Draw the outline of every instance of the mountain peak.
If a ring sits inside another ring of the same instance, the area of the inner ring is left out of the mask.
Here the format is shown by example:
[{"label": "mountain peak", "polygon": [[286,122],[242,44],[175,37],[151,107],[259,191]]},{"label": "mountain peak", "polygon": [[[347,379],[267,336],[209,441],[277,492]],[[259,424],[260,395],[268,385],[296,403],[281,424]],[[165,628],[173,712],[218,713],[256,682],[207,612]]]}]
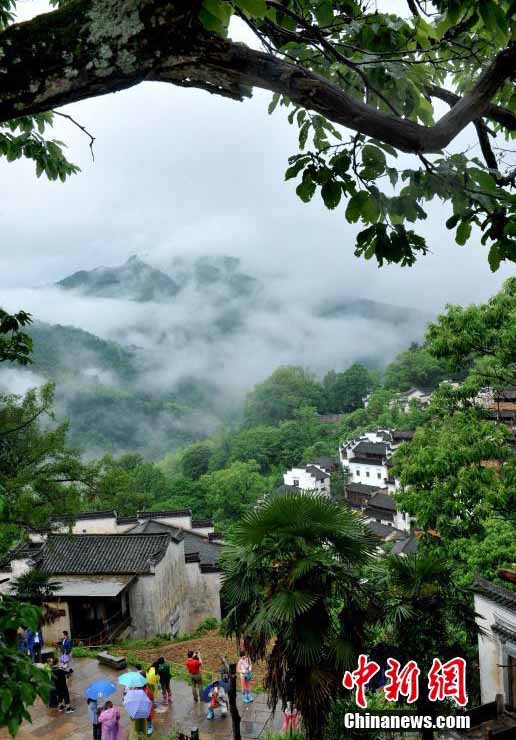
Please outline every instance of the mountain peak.
[{"label": "mountain peak", "polygon": [[180,286],[169,276],[145,262],[137,255],[131,255],[124,264],[114,267],[98,267],[89,271],[81,270],[55,283],[60,287],[83,295],[131,300],[139,302],[154,301],[161,302],[170,300],[180,291]]}]

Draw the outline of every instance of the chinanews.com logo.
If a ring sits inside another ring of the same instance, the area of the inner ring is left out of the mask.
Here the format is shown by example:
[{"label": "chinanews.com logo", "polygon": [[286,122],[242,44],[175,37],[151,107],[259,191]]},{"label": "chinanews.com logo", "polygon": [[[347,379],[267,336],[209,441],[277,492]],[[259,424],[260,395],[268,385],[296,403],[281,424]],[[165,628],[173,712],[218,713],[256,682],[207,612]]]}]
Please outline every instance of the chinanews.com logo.
[{"label": "chinanews.com logo", "polygon": [[[359,711],[346,713],[344,723],[346,729],[355,729],[372,730],[376,729],[410,731],[422,729],[469,729],[470,719],[467,715],[461,714],[456,715],[420,714],[410,711],[367,711],[366,689],[374,677],[382,673],[382,667],[362,653],[358,660],[357,670],[345,672],[342,682],[344,688],[355,692],[355,702]],[[467,704],[466,683],[466,662],[463,658],[455,657],[444,663],[437,658],[433,659],[432,665],[426,677],[428,702],[441,702],[452,700],[459,709],[463,709]],[[416,661],[411,660],[404,667],[395,658],[387,658],[388,668],[383,671],[382,680],[378,687],[382,688],[385,700],[393,703],[401,701],[408,705],[417,704],[420,694],[421,671]]]}]

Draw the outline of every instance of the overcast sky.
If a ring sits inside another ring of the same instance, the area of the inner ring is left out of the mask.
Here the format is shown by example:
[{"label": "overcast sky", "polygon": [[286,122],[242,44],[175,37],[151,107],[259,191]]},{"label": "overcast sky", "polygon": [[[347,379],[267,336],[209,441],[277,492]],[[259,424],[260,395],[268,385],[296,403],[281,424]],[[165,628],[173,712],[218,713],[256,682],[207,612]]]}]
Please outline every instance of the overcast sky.
[{"label": "overcast sky", "polygon": [[[426,235],[432,254],[420,260],[416,268],[382,267],[353,257],[354,238],[358,229],[346,223],[343,207],[329,213],[317,195],[309,206],[299,202],[293,182],[282,182],[288,156],[296,152],[296,132],[280,111],[268,117],[266,109],[271,95],[256,91],[253,99],[240,104],[201,92],[147,82],[131,90],[70,106],[65,109],[95,135],[95,163],[91,159],[86,136],[61,119],[55,125],[56,137],[68,142],[70,157],[83,171],[63,184],[36,179],[31,163],[0,160],[1,212],[3,234],[0,258],[0,299],[14,309],[18,289],[50,283],[78,269],[118,264],[135,252],[157,264],[178,255],[223,253],[241,257],[249,271],[258,265],[261,272],[284,273],[295,296],[297,287],[300,302],[306,292],[368,298],[436,310],[448,302],[481,301],[498,290],[504,278],[515,271],[509,266],[492,275],[487,264],[487,252],[477,236],[467,247],[458,247],[443,223],[450,213],[437,201],[421,231]],[[30,8],[44,8],[44,3],[34,0]]]}]

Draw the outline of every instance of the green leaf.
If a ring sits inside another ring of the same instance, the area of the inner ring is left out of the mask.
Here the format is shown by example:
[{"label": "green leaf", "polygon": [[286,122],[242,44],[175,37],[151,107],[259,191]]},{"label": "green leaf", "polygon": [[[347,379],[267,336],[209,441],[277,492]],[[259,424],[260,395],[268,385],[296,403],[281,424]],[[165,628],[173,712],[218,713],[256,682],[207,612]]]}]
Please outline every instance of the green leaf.
[{"label": "green leaf", "polygon": [[368,193],[367,196],[368,196],[362,207],[361,213],[364,221],[369,223],[373,223],[377,221],[379,216],[379,205],[377,199],[372,195]]},{"label": "green leaf", "polygon": [[345,214],[347,221],[351,223],[356,223],[362,215],[362,210],[370,195],[365,191],[360,191],[352,196],[348,203]]},{"label": "green leaf", "polygon": [[285,180],[292,179],[298,175],[300,171],[304,168],[308,160],[305,158],[301,158],[295,162],[292,166],[287,169],[285,173]]},{"label": "green leaf", "polygon": [[253,17],[264,18],[267,9],[265,0],[235,0],[235,5]]},{"label": "green leaf", "polygon": [[491,247],[488,254],[488,261],[492,272],[496,272],[499,268],[501,260],[501,256],[499,248],[497,243],[494,243]]},{"label": "green leaf", "polygon": [[456,236],[456,243],[461,246],[465,245],[471,234],[471,222],[462,220],[457,229]]},{"label": "green leaf", "polygon": [[316,183],[308,177],[304,177],[303,181],[297,186],[296,191],[297,195],[305,202],[309,202],[313,196],[316,188]]},{"label": "green leaf", "polygon": [[274,93],[272,97],[272,99],[268,107],[268,113],[271,114],[273,113],[280,99],[280,95],[278,93]]},{"label": "green leaf", "polygon": [[362,172],[362,176],[368,179],[375,179],[385,172],[386,164],[386,158],[384,152],[377,147],[367,143],[362,150],[362,161],[364,168]]},{"label": "green leaf", "polygon": [[335,209],[338,205],[341,199],[342,191],[340,183],[334,180],[330,180],[324,184],[321,189],[321,195],[325,204],[328,209]]},{"label": "green leaf", "polygon": [[332,24],[334,19],[332,3],[331,0],[322,0],[313,10],[316,18],[320,26],[328,26]]},{"label": "green leaf", "polygon": [[232,10],[230,5],[222,0],[203,0],[203,6],[211,15],[215,17],[225,26],[228,24],[231,16]]}]

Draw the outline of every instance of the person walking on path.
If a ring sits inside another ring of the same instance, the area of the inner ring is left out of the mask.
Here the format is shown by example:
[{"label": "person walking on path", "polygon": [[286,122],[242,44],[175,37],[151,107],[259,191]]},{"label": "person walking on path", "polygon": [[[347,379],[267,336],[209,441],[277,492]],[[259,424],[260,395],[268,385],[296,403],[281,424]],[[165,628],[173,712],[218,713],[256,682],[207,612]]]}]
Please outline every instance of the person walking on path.
[{"label": "person walking on path", "polygon": [[166,662],[164,657],[162,655],[157,662],[157,672],[161,686],[164,705],[172,704],[172,695],[170,683],[171,683],[171,671],[170,664]]},{"label": "person walking on path", "polygon": [[44,648],[44,643],[41,629],[39,627],[34,634],[33,643],[33,660],[38,663],[41,662],[41,653],[43,646]]},{"label": "person walking on path", "polygon": [[250,703],[254,700],[250,693],[250,684],[253,677],[252,670],[252,664],[250,659],[245,651],[241,651],[239,661],[238,661],[236,670],[240,678],[243,702],[246,703]]},{"label": "person walking on path", "polygon": [[194,702],[198,702],[200,697],[200,693],[202,690],[202,684],[203,682],[201,670],[202,666],[202,661],[200,653],[196,650],[195,652],[190,650],[187,654],[187,660],[185,661],[185,665],[189,674],[191,682],[193,698]]},{"label": "person walking on path", "polygon": [[63,633],[63,638],[59,644],[60,650],[60,661],[63,666],[70,670],[71,668],[71,664],[72,650],[73,644],[68,632],[66,629]]},{"label": "person walking on path", "polygon": [[88,712],[88,718],[90,723],[92,724],[93,740],[101,740],[101,726],[99,722],[99,715],[97,702],[95,699],[87,698]]},{"label": "person walking on path", "polygon": [[99,721],[101,728],[100,740],[123,740],[123,734],[120,728],[120,712],[118,708],[114,707],[112,701],[106,701],[106,702],[99,716]]},{"label": "person walking on path", "polygon": [[54,681],[59,711],[66,711],[67,714],[75,711],[75,709],[71,706],[69,693],[67,684],[67,680],[69,673],[60,665],[52,665],[51,669]]},{"label": "person walking on path", "polygon": [[150,690],[151,694],[149,697],[153,703],[153,706],[156,708],[159,691],[159,683],[160,679],[157,670],[157,666],[158,664],[156,660],[150,667],[146,674],[147,684]]}]

